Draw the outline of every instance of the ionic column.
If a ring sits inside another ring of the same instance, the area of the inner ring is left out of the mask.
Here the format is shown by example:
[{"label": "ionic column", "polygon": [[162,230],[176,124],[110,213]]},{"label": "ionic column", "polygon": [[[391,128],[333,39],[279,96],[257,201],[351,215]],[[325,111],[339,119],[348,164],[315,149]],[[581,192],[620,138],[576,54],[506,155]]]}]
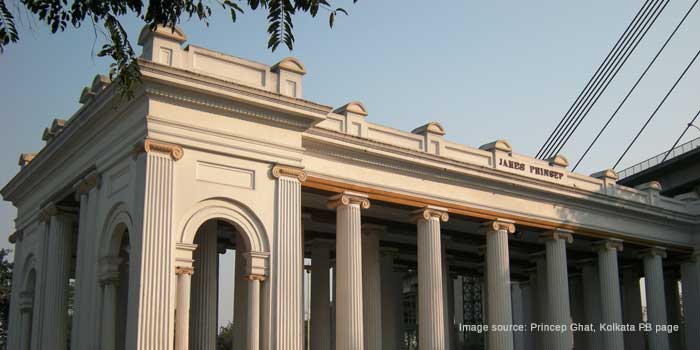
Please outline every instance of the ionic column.
[{"label": "ionic column", "polygon": [[[554,325],[559,325],[568,326],[571,322],[570,311],[568,285],[568,277],[566,253],[566,244],[573,242],[573,237],[570,231],[558,229],[541,235],[540,239],[545,241],[546,247],[547,289],[548,300],[547,307],[548,313],[547,323]],[[561,332],[551,332],[544,338],[548,339],[547,344],[547,348],[556,350],[571,349],[571,332],[567,327],[567,331]]]},{"label": "ionic column", "polygon": [[30,350],[32,338],[32,313],[33,309],[34,297],[34,291],[28,291],[20,293],[20,304],[19,302],[21,329],[20,350]]},{"label": "ionic column", "polygon": [[681,277],[683,297],[683,303],[685,320],[686,350],[696,349],[700,349],[700,322],[700,271],[699,254],[697,252],[681,264]]},{"label": "ionic column", "polygon": [[217,246],[218,224],[216,220],[209,220],[202,225],[195,236],[195,243],[197,247],[194,253],[194,268],[195,274],[191,277],[192,291],[189,319],[189,350],[215,350],[216,346],[218,306],[217,300],[218,288],[218,253]]},{"label": "ionic column", "polygon": [[[648,250],[642,254],[643,260],[647,309],[647,318],[649,323],[654,327],[667,324],[667,314],[665,298],[662,259],[666,257],[666,252],[664,248],[659,247],[655,247]],[[665,332],[658,332],[652,331],[648,333],[648,350],[669,350],[668,334]]]},{"label": "ionic column", "polygon": [[396,350],[399,343],[397,338],[396,321],[398,309],[397,304],[401,300],[397,300],[394,291],[396,287],[396,281],[394,269],[394,259],[398,254],[398,250],[394,248],[381,248],[380,252],[381,256],[381,284],[382,310],[381,314],[382,318],[382,334],[381,338],[382,344],[382,349],[392,350]]},{"label": "ionic column", "polygon": [[312,271],[311,290],[311,350],[331,350],[331,338],[330,282],[329,270],[330,268],[330,252],[333,242],[331,241],[316,239],[311,244],[311,267]]},{"label": "ionic column", "polygon": [[136,171],[143,177],[140,182],[143,187],[137,190],[133,202],[144,206],[135,210],[138,214],[136,221],[136,227],[131,244],[130,262],[136,273],[130,277],[130,281],[140,281],[140,284],[130,285],[130,288],[138,288],[138,296],[129,307],[129,313],[136,322],[127,322],[126,349],[149,349],[155,344],[163,348],[174,348],[174,333],[173,292],[174,252],[172,240],[173,236],[173,203],[175,168],[175,162],[182,158],[184,154],[183,147],[146,138],[134,151]]},{"label": "ionic column", "polygon": [[[508,235],[515,232],[515,226],[512,221],[500,219],[487,224],[486,239],[487,244],[486,255],[487,289],[488,297],[487,318],[490,325],[512,325],[512,313],[511,304]],[[488,342],[488,349],[495,350],[513,350],[513,333],[509,331],[490,331],[486,334]]]},{"label": "ionic column", "polygon": [[190,329],[190,325],[197,327],[196,323],[190,324],[190,296],[191,276],[194,270],[190,267],[176,267],[176,272],[177,281],[175,319],[175,350],[188,350]]},{"label": "ionic column", "polygon": [[303,238],[301,214],[301,183],[308,177],[302,169],[279,165],[275,165],[271,172],[273,177],[277,179],[276,194],[276,215],[277,229],[275,242],[273,246],[272,273],[275,277],[271,280],[273,297],[272,341],[271,348],[278,350],[302,350],[304,337],[303,290],[303,283],[302,279],[304,262],[303,251]]},{"label": "ionic column", "polygon": [[[622,281],[623,303],[623,319],[626,324],[631,324],[638,325],[643,321],[642,312],[639,268],[636,266],[624,266],[622,270],[623,282]],[[644,333],[640,330],[633,332],[624,332],[624,350],[631,350],[644,349]]]},{"label": "ionic column", "polygon": [[[598,252],[598,270],[600,285],[601,307],[601,322],[613,325],[622,325],[622,312],[620,290],[619,271],[618,266],[617,253],[622,250],[622,241],[615,239],[608,239],[597,244],[596,248]],[[616,350],[624,348],[624,342],[623,333],[618,331],[606,331],[602,333],[604,350]]]},{"label": "ionic column", "polygon": [[[519,282],[511,282],[512,315],[513,319],[513,324],[520,325],[524,325],[523,318],[523,297],[521,287]],[[513,345],[514,350],[524,350],[525,343],[524,338],[524,332],[516,332],[513,336],[514,341]]]},{"label": "ionic column", "polygon": [[[588,259],[580,262],[582,265],[583,296],[584,310],[584,316],[585,322],[594,324],[594,326],[599,324],[601,319],[600,298],[600,286],[598,270],[596,260]],[[581,348],[588,350],[596,350],[602,348],[602,339],[597,333],[591,332],[587,332],[585,346]]]},{"label": "ionic column", "polygon": [[336,331],[335,336],[336,350],[364,350],[364,333],[362,257],[361,209],[368,209],[370,205],[366,195],[347,191],[331,198],[328,204],[329,208],[336,209],[336,266],[337,270],[336,309]]},{"label": "ionic column", "polygon": [[248,292],[247,313],[248,319],[246,331],[247,345],[246,350],[260,350],[260,284],[265,280],[265,276],[252,274],[246,276]]},{"label": "ionic column", "polygon": [[362,259],[363,281],[363,300],[364,304],[363,313],[365,329],[364,330],[364,346],[365,350],[381,350],[382,346],[382,311],[381,288],[380,263],[379,254],[379,239],[385,230],[385,227],[371,224],[362,224]]},{"label": "ionic column", "polygon": [[[681,312],[681,304],[678,283],[680,276],[676,266],[672,266],[670,270],[666,270],[664,276],[667,316],[667,321],[672,325],[678,325],[680,328],[682,319]],[[681,349],[683,345],[683,329],[679,329],[679,331],[669,334],[669,343],[670,349]]]},{"label": "ionic column", "polygon": [[74,236],[73,230],[74,216],[64,212],[60,212],[56,207],[46,208],[46,212],[50,218],[50,225],[48,241],[48,247],[46,283],[46,291],[44,303],[45,307],[43,315],[43,349],[54,348],[66,348],[67,341],[68,299],[68,292]]},{"label": "ionic column", "polygon": [[449,218],[446,209],[430,206],[413,212],[417,224],[418,296],[418,308],[419,342],[422,348],[437,350],[445,350],[445,321],[443,299],[443,265],[442,258],[440,222],[446,222]]},{"label": "ionic column", "polygon": [[100,349],[105,350],[114,350],[116,346],[117,299],[119,278],[119,266],[122,261],[120,257],[106,257],[101,259],[100,264],[101,271],[100,278],[100,283],[102,291],[102,301]]}]

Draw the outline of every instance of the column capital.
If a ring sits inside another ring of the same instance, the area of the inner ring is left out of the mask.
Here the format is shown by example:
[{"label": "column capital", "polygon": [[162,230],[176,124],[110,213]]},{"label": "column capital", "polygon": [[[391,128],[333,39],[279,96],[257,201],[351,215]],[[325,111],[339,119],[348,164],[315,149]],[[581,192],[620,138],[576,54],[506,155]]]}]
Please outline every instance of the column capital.
[{"label": "column capital", "polygon": [[94,188],[99,188],[101,185],[101,176],[98,172],[94,170],[87,175],[76,183],[75,183],[73,187],[76,192],[76,198],[79,200],[80,195],[86,195]]},{"label": "column capital", "polygon": [[616,250],[619,252],[623,252],[623,241],[620,239],[612,238],[599,241],[593,243],[593,248],[595,251],[608,250]]},{"label": "column capital", "polygon": [[183,157],[184,153],[182,146],[170,143],[155,140],[146,138],[135,146],[132,152],[132,156],[136,157],[142,153],[149,153],[153,152],[158,153],[163,153],[168,155],[175,161],[179,160]]},{"label": "column capital", "polygon": [[244,279],[252,281],[254,280],[259,281],[264,281],[266,280],[266,276],[262,275],[253,274],[249,274],[244,276],[243,275]]},{"label": "column capital", "polygon": [[540,241],[557,240],[562,239],[560,240],[564,240],[569,244],[573,242],[573,231],[559,228],[552,230],[548,231],[541,234],[538,237]]},{"label": "column capital", "polygon": [[279,164],[275,164],[271,170],[271,176],[277,179],[281,177],[290,177],[295,178],[302,182],[306,181],[307,177],[307,173],[301,168],[292,166]]},{"label": "column capital", "polygon": [[382,225],[372,224],[362,224],[361,226],[361,230],[362,234],[369,235],[375,235],[380,236],[386,233],[386,226]]},{"label": "column capital", "polygon": [[428,220],[432,218],[436,218],[443,222],[447,222],[449,219],[448,209],[442,207],[427,205],[420,209],[414,210],[411,212],[413,221]]},{"label": "column capital", "polygon": [[175,269],[175,274],[178,275],[191,275],[194,273],[194,269],[193,267],[185,266],[176,266]]},{"label": "column capital", "polygon": [[640,252],[638,256],[641,258],[658,256],[662,258],[666,258],[667,256],[667,249],[663,247],[657,246],[655,246],[641,251]]},{"label": "column capital", "polygon": [[486,229],[486,233],[494,232],[499,231],[505,231],[510,234],[514,233],[516,229],[515,225],[513,220],[498,218],[492,221],[483,223],[482,226]]},{"label": "column capital", "polygon": [[39,218],[40,221],[44,222],[48,222],[52,216],[53,216],[57,215],[59,211],[57,207],[54,203],[50,203],[40,209]]},{"label": "column capital", "polygon": [[269,268],[269,253],[265,252],[251,252],[242,253],[245,259],[245,274],[250,275],[254,275],[267,276]]},{"label": "column capital", "polygon": [[355,204],[359,205],[363,209],[368,209],[370,206],[370,202],[368,198],[368,195],[361,193],[349,191],[345,191],[345,192],[337,194],[331,197],[328,202],[327,205],[329,209],[335,209],[340,206],[347,206]]}]

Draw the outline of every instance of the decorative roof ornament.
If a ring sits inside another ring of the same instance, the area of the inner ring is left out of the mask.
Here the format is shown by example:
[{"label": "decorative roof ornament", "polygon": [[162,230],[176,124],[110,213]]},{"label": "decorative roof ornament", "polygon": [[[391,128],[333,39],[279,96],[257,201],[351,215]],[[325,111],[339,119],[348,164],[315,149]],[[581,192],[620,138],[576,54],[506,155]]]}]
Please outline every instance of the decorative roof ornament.
[{"label": "decorative roof ornament", "polygon": [[155,30],[152,30],[150,26],[146,24],[142,29],[139,35],[138,40],[138,45],[144,46],[150,36],[157,36],[175,41],[181,44],[185,42],[187,38],[183,30],[178,26],[172,28],[160,25],[156,26]]},{"label": "decorative roof ornament", "polygon": [[358,101],[352,101],[334,110],[333,112],[339,114],[345,114],[349,112],[363,116],[367,116],[368,112],[364,105]]},{"label": "decorative roof ornament", "polygon": [[428,133],[436,134],[442,136],[446,133],[444,128],[440,123],[436,122],[429,122],[411,131],[413,134],[417,134],[424,135]]},{"label": "decorative roof ornament", "polygon": [[553,166],[557,166],[566,168],[567,167],[568,167],[569,163],[568,159],[565,156],[558,154],[548,159],[548,163]]},{"label": "decorative roof ornament", "polygon": [[270,69],[273,71],[278,71],[282,69],[294,72],[303,75],[305,75],[307,72],[302,62],[294,57],[286,57],[274,65]]},{"label": "decorative roof ornament", "polygon": [[508,141],[501,139],[486,144],[479,147],[479,149],[487,151],[499,151],[508,152],[508,153],[512,152],[512,147],[511,145]]}]

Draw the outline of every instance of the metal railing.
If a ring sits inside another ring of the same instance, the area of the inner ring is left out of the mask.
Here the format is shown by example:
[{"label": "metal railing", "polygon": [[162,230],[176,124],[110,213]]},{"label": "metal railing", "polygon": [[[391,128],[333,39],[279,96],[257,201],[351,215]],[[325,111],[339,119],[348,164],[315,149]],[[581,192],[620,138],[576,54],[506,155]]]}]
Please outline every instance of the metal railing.
[{"label": "metal railing", "polygon": [[[691,151],[696,148],[700,147],[700,137],[689,141],[674,148],[670,152],[666,151],[656,156],[634,165],[623,170],[617,173],[620,179],[631,176],[661,163]],[[668,152],[668,157],[665,156]]]}]

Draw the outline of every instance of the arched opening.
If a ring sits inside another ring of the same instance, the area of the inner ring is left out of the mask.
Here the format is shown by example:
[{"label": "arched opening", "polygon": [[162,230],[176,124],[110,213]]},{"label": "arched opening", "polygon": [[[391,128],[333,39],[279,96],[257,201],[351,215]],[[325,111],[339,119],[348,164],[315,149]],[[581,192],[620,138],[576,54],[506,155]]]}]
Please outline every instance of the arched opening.
[{"label": "arched opening", "polygon": [[21,335],[20,350],[27,350],[31,349],[31,344],[33,337],[33,324],[34,320],[35,300],[36,276],[36,269],[31,268],[26,277],[22,292],[20,292],[20,302],[19,306],[20,310],[20,321]]}]

